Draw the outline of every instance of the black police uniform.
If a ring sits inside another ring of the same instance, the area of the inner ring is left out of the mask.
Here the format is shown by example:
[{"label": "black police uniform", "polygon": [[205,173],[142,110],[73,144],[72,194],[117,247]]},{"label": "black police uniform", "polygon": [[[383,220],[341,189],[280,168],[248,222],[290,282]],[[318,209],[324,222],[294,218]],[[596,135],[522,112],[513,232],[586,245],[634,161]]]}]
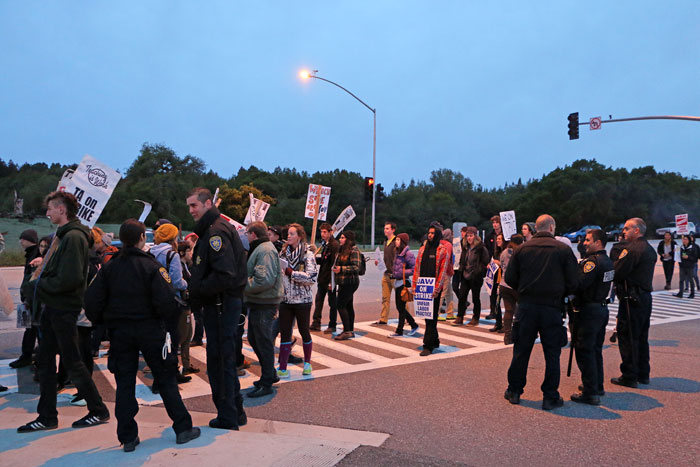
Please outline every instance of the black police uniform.
[{"label": "black police uniform", "polygon": [[122,444],[133,442],[138,435],[138,427],[134,418],[139,409],[135,395],[135,384],[139,363],[139,352],[141,352],[154,377],[167,412],[173,423],[172,427],[177,435],[192,429],[192,420],[180,396],[176,381],[177,365],[177,354],[170,353],[163,359],[162,352],[166,337],[164,320],[174,316],[178,311],[168,273],[152,255],[134,247],[124,247],[112,260],[102,267],[85,293],[85,307],[88,318],[95,324],[104,324],[110,332],[110,347],[108,368],[115,376],[117,386],[115,412],[118,423],[117,436]]},{"label": "black police uniform", "polygon": [[566,331],[563,327],[564,297],[577,289],[578,281],[577,261],[571,249],[546,232],[539,232],[514,252],[505,275],[505,280],[518,294],[519,298],[513,326],[513,337],[514,345],[512,361],[508,371],[508,392],[519,395],[523,393],[530,355],[536,339],[539,333],[545,358],[545,376],[541,387],[545,400],[556,401],[560,399],[558,389],[560,378],[560,354],[563,335]]},{"label": "black police uniform", "polygon": [[635,386],[638,381],[644,382],[648,381],[650,372],[648,335],[652,308],[652,284],[657,254],[644,237],[626,242],[617,259],[614,263],[616,292],[620,300],[617,324],[619,347],[622,362],[620,366],[622,377],[616,382],[624,385]]},{"label": "black police uniform", "polygon": [[208,375],[214,403],[217,408],[217,417],[210,422],[210,427],[234,429],[246,423],[247,419],[244,411],[236,365],[236,348],[238,337],[237,331],[242,310],[243,291],[247,281],[246,254],[238,234],[230,224],[220,217],[220,212],[214,207],[205,213],[196,224],[194,231],[199,237],[193,256],[193,266],[191,272],[190,297],[194,305],[199,303],[203,305],[204,315],[204,323],[207,337],[207,361]]},{"label": "black police uniform", "polygon": [[579,271],[580,283],[575,302],[576,310],[573,326],[573,338],[576,360],[581,373],[583,388],[582,393],[584,397],[596,396],[604,392],[603,380],[604,376],[602,349],[609,317],[607,302],[614,276],[614,265],[604,249],[590,255],[579,263]]}]

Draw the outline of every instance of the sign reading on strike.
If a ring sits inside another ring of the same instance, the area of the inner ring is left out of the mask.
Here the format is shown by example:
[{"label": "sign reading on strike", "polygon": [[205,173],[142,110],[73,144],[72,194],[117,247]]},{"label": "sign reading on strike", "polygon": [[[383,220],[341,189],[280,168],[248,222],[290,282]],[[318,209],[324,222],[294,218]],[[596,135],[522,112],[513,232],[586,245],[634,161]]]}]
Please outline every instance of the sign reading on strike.
[{"label": "sign reading on strike", "polygon": [[688,235],[690,232],[688,222],[688,214],[680,214],[675,216],[676,228],[676,235]]},{"label": "sign reading on strike", "polygon": [[435,278],[429,277],[419,277],[415,285],[414,303],[415,317],[418,318],[433,319],[433,293],[435,285]]},{"label": "sign reading on strike", "polygon": [[317,201],[319,202],[318,207],[318,219],[325,222],[329,203],[331,188],[315,184],[309,184],[306,204],[305,209],[305,217],[313,219],[315,214],[315,208]]},{"label": "sign reading on strike", "polygon": [[121,174],[98,160],[87,154],[69,179],[62,179],[59,186],[65,186],[64,191],[74,194],[79,204],[77,216],[81,223],[91,228],[95,225],[100,215],[107,203],[118,182],[121,178]]}]

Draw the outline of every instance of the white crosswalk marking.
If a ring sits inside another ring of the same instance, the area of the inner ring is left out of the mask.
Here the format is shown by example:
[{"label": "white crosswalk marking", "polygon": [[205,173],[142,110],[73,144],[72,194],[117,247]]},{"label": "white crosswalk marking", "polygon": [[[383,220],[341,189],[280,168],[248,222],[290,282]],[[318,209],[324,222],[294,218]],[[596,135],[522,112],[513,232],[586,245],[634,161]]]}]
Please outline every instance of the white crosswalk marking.
[{"label": "white crosswalk marking", "polygon": [[[423,320],[417,320],[421,330],[414,336],[388,337],[395,329],[397,320],[393,319],[385,326],[372,326],[370,322],[355,323],[356,338],[345,341],[335,341],[331,334],[313,333],[312,376],[302,376],[302,364],[289,365],[290,378],[280,381],[285,383],[427,361],[486,352],[506,348],[503,343],[503,334],[487,332],[494,322],[482,320],[479,327],[451,326],[452,321],[438,321],[438,329],[442,345],[436,353],[427,357],[419,357],[425,325]],[[700,299],[677,298],[672,295],[677,291],[662,291],[653,293],[652,325],[669,323],[700,318]],[[200,346],[190,348],[192,364],[202,371],[191,375],[192,381],[179,385],[183,399],[210,395],[211,391],[206,374],[206,347]],[[137,378],[136,396],[141,405],[152,405],[162,403],[160,396],[152,393],[150,389],[153,381],[151,374],[140,371]],[[252,365],[240,379],[242,389],[252,387],[254,381],[259,380],[260,370],[256,355],[245,339],[242,352]],[[10,387],[8,392],[18,391],[17,372],[7,366],[11,360],[0,361],[0,384]],[[95,361],[96,380],[115,388],[114,376],[107,370],[107,359],[103,356]],[[609,305],[610,315],[608,329],[614,329],[619,303]],[[301,337],[295,329],[298,344],[294,346],[293,355],[302,356]],[[60,399],[70,399],[71,395],[62,393]],[[406,326],[404,332],[411,328]]]}]

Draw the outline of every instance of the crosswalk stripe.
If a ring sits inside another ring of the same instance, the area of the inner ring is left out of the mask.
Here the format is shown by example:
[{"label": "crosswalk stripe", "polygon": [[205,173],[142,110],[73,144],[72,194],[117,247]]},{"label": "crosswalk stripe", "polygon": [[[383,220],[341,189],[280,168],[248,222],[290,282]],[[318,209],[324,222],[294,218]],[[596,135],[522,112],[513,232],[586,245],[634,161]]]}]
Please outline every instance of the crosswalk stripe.
[{"label": "crosswalk stripe", "polygon": [[383,356],[355,348],[344,344],[345,341],[335,341],[324,337],[314,340],[314,347],[330,348],[330,349],[351,355],[366,362],[381,362],[391,360],[391,359]]}]

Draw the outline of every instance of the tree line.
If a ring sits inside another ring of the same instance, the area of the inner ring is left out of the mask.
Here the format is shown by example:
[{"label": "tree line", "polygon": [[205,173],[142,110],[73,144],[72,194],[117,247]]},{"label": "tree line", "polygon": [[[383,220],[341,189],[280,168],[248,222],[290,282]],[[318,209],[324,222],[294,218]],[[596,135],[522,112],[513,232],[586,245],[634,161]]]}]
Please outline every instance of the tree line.
[{"label": "tree line", "polygon": [[[563,232],[589,224],[609,225],[623,222],[630,217],[643,217],[652,229],[674,220],[674,214],[688,213],[691,221],[695,221],[700,210],[700,180],[672,172],[658,172],[651,166],[632,169],[606,167],[595,160],[581,159],[535,179],[494,188],[484,188],[455,170],[445,168],[433,171],[428,181],[412,181],[394,186],[388,194],[378,194],[376,240],[381,242],[383,221],[392,220],[415,240],[423,236],[430,223],[436,220],[447,226],[458,220],[485,229],[490,228],[489,218],[500,211],[515,210],[518,222],[534,221],[537,215],[546,212],[556,217],[558,231]],[[126,218],[139,216],[142,206],[132,200],[139,199],[151,202],[154,208],[145,223],[152,226],[158,218],[167,218],[188,230],[194,226],[184,201],[188,192],[194,186],[219,187],[222,200],[220,210],[241,223],[248,209],[250,193],[272,205],[265,219],[267,223],[282,225],[298,221],[310,231],[312,221],[303,217],[308,184],[314,183],[332,187],[327,220],[332,223],[346,206],[352,205],[357,215],[348,228],[356,231],[360,242],[369,243],[371,207],[364,201],[364,177],[358,173],[340,169],[311,173],[288,168],[277,168],[269,172],[253,166],[241,169],[228,179],[208,169],[202,159],[189,155],[181,158],[168,146],[146,143],[117,186],[100,219],[100,223],[120,223]],[[25,214],[44,216],[43,197],[55,188],[64,169],[76,167],[41,163],[20,165],[0,159],[0,214],[9,215],[12,211],[15,189],[24,202]]]}]

